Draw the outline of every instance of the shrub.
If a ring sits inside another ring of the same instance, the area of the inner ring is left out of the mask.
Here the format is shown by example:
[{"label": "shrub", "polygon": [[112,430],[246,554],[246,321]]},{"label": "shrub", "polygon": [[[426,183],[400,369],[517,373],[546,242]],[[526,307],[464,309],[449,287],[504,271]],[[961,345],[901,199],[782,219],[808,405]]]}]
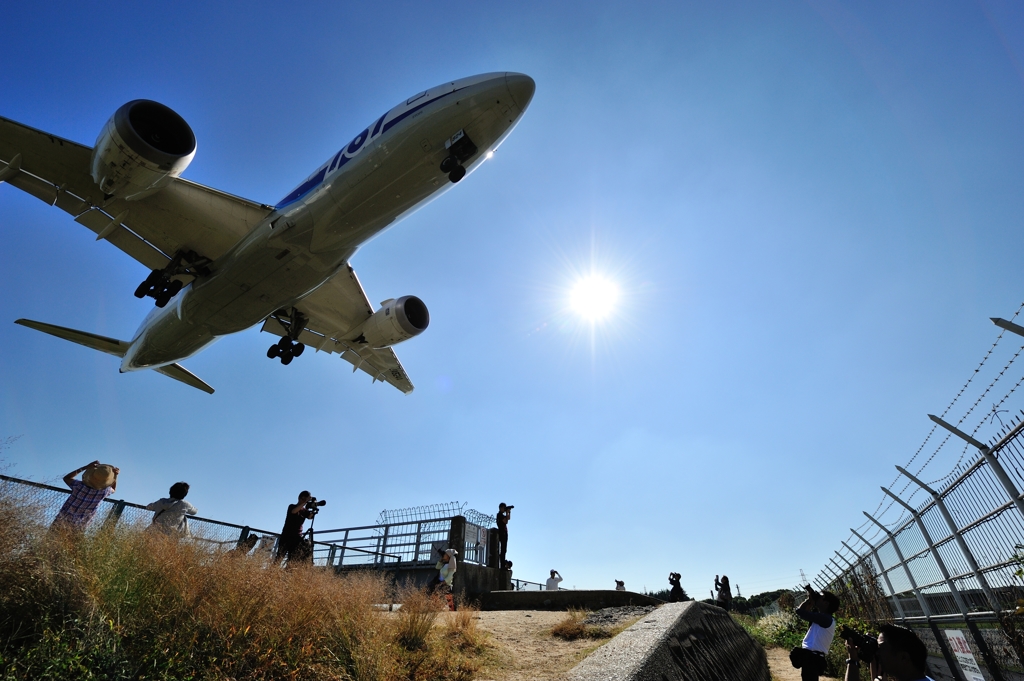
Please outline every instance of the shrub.
[{"label": "shrub", "polygon": [[551,631],[551,635],[570,641],[585,638],[597,639],[610,637],[612,633],[603,627],[588,625],[583,622],[588,612],[582,610],[570,609],[565,618],[554,626]]},{"label": "shrub", "polygon": [[[473,657],[483,651],[483,638],[472,620],[456,620],[447,629],[431,628],[441,608],[416,591],[404,595],[408,603],[422,599],[419,619],[375,611],[374,604],[390,601],[386,580],[373,572],[341,576],[308,565],[286,571],[242,555],[212,553],[199,542],[183,541],[129,527],[107,528],[81,536],[51,533],[0,489],[0,673],[0,679],[199,679],[318,680],[469,679],[476,667]],[[415,652],[406,646],[415,640]]]}]

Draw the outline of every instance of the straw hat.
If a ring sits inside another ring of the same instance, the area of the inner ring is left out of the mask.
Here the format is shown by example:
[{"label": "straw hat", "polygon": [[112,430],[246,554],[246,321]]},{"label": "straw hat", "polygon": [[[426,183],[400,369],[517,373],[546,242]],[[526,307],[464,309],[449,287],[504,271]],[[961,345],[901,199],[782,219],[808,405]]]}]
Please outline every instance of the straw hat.
[{"label": "straw hat", "polygon": [[101,464],[88,467],[82,475],[82,480],[84,484],[93,489],[97,490],[101,490],[112,485],[116,477],[114,471],[114,467],[108,464]]}]

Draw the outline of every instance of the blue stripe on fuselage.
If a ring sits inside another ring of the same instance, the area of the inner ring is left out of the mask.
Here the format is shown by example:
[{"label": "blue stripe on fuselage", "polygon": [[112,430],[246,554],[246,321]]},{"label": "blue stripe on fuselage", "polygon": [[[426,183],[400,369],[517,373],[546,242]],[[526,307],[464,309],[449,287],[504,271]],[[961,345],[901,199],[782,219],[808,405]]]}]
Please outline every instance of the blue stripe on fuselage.
[{"label": "blue stripe on fuselage", "polygon": [[301,199],[323,182],[328,173],[340,168],[357,155],[370,142],[386,132],[406,118],[425,107],[443,98],[460,91],[463,87],[424,102],[404,112],[386,123],[382,124],[391,111],[384,114],[373,126],[373,130],[355,151],[353,156],[344,155],[346,151],[368,131],[362,132],[339,152],[326,164],[298,186],[276,205],[274,209],[280,209]]}]

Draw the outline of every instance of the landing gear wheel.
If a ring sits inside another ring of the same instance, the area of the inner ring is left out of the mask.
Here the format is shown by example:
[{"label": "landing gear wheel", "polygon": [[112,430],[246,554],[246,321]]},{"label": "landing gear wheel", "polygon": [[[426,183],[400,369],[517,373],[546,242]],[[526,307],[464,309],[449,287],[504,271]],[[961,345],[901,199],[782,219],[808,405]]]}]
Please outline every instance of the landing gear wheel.
[{"label": "landing gear wheel", "polygon": [[440,166],[440,170],[444,173],[449,173],[453,171],[459,164],[457,159],[451,156],[447,156],[441,163]]},{"label": "landing gear wheel", "polygon": [[156,307],[162,308],[165,307],[170,300],[171,296],[166,293],[159,294],[156,298],[155,303]]},{"label": "landing gear wheel", "polygon": [[293,356],[296,357],[301,356],[305,348],[305,346],[301,343],[296,342],[294,346],[292,347],[291,351]]},{"label": "landing gear wheel", "polygon": [[466,170],[464,166],[459,165],[449,172],[449,179],[452,183],[456,183],[460,181],[466,174]]},{"label": "landing gear wheel", "polygon": [[276,344],[269,347],[267,353],[267,357],[272,359],[277,357],[280,353],[280,348]]},{"label": "landing gear wheel", "polygon": [[287,365],[291,363],[293,357],[290,353],[281,357],[281,362],[283,365]]},{"label": "landing gear wheel", "polygon": [[168,296],[173,297],[179,293],[182,289],[184,285],[182,281],[178,280],[174,280],[169,283],[168,288]]},{"label": "landing gear wheel", "polygon": [[292,342],[289,337],[285,336],[278,341],[277,345],[282,351],[287,349],[291,347]]}]

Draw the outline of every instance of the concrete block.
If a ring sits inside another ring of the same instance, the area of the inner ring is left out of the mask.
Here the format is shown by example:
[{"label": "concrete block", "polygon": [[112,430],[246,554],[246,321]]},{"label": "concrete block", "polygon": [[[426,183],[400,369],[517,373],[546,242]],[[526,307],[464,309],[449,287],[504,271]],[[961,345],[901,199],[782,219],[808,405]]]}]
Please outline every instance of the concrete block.
[{"label": "concrete block", "polygon": [[565,610],[572,608],[594,610],[610,607],[618,607],[632,605],[662,605],[664,601],[641,594],[626,591],[604,590],[525,591],[504,591],[495,590],[481,595],[481,610]]},{"label": "concrete block", "polygon": [[699,680],[746,681],[771,681],[765,651],[723,609],[693,601],[663,605],[598,649],[568,673],[568,681],[695,681]]}]

